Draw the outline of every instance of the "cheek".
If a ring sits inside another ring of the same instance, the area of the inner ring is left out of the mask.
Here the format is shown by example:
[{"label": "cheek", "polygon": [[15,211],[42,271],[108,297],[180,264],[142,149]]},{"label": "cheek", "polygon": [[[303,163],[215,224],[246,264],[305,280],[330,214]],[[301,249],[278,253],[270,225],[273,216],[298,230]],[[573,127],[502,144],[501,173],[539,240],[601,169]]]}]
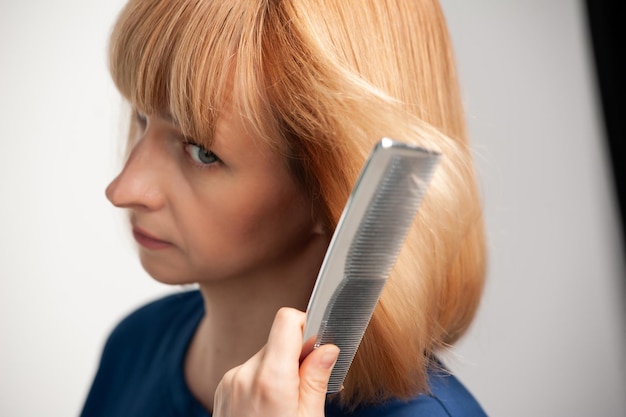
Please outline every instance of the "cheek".
[{"label": "cheek", "polygon": [[305,200],[292,188],[276,189],[258,189],[258,192],[250,193],[245,200],[233,212],[237,211],[237,215],[233,216],[233,232],[244,242],[254,242],[261,245],[270,246],[281,246],[295,244],[297,240],[309,236],[312,229],[311,210]]}]

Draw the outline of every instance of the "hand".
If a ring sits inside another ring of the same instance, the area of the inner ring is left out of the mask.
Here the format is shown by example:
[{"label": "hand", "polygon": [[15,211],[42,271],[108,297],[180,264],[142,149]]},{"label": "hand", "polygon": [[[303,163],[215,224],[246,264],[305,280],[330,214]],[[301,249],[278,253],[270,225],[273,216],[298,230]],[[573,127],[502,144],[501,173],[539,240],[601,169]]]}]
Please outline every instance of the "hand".
[{"label": "hand", "polygon": [[248,361],[226,373],[217,388],[215,396],[213,417],[324,417],[324,407],[328,381],[333,367],[339,354],[339,349],[333,345],[324,345],[306,355],[311,347],[303,349],[302,340],[305,314],[295,309],[285,308],[279,310],[274,320],[266,346]]}]

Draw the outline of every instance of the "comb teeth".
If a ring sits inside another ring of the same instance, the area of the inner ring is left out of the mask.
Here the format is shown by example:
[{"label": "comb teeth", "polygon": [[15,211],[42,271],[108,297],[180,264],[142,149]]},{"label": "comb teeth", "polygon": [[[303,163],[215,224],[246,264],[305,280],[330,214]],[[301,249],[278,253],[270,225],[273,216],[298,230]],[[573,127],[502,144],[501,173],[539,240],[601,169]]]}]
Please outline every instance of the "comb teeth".
[{"label": "comb teeth", "polygon": [[321,268],[307,311],[307,322],[304,333],[304,339],[315,336],[315,347],[329,343],[336,344],[340,349],[339,357],[333,369],[328,386],[328,393],[339,392],[388,277],[414,218],[433,171],[439,159],[438,154],[383,138],[374,151],[360,175],[343,212]]},{"label": "comb teeth", "polygon": [[375,278],[388,277],[421,201],[426,185],[414,171],[416,170],[416,160],[409,158],[397,156],[391,158],[386,172],[374,193],[374,196],[360,224],[348,253],[345,272],[346,278]]},{"label": "comb teeth", "polygon": [[367,209],[355,235],[347,255],[343,284],[339,287],[328,308],[316,345],[332,343],[339,347],[341,353],[331,375],[328,386],[328,392],[339,392],[370,320],[387,278],[390,274],[422,198],[427,184],[420,179],[423,172],[415,171],[430,171],[433,167],[416,164],[415,159],[399,156],[395,156],[390,159],[384,175],[374,193],[370,204]]},{"label": "comb teeth", "polygon": [[386,280],[358,279],[350,279],[340,288],[331,304],[334,308],[326,321],[322,322],[322,328],[316,346],[331,343],[337,345],[341,351],[331,374],[328,386],[328,392],[331,393],[340,391],[344,380],[365,331]]}]

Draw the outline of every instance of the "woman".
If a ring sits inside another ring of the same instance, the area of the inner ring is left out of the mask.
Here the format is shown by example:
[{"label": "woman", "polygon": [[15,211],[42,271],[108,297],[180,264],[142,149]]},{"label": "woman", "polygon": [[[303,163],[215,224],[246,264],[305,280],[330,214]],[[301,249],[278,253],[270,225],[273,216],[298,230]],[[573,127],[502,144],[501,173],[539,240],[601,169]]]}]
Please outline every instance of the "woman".
[{"label": "woman", "polygon": [[[112,204],[127,209],[143,266],[156,280],[171,284],[198,284],[198,290],[179,293],[146,305],[122,321],[109,338],[82,416],[207,416],[353,415],[360,416],[485,415],[471,395],[436,359],[436,353],[455,342],[467,329],[477,308],[484,280],[485,254],[482,217],[449,38],[439,5],[433,0],[178,0],[130,0],[118,18],[110,42],[110,70],[117,87],[134,109],[129,138],[129,157],[123,170],[106,190]],[[323,257],[353,183],[372,145],[385,136],[439,151],[443,157],[339,395],[325,397],[326,385],[339,349],[325,345],[310,353],[302,348],[303,315]]]}]

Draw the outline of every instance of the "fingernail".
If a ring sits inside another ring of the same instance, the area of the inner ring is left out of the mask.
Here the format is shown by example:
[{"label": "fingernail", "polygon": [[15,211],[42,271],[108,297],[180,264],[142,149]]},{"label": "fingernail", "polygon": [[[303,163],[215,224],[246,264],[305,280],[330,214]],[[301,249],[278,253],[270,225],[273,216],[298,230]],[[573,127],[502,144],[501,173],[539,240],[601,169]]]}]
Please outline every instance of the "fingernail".
[{"label": "fingernail", "polygon": [[329,369],[334,366],[339,354],[339,349],[336,345],[328,348],[326,352],[324,353],[320,359],[320,366],[325,369]]}]

